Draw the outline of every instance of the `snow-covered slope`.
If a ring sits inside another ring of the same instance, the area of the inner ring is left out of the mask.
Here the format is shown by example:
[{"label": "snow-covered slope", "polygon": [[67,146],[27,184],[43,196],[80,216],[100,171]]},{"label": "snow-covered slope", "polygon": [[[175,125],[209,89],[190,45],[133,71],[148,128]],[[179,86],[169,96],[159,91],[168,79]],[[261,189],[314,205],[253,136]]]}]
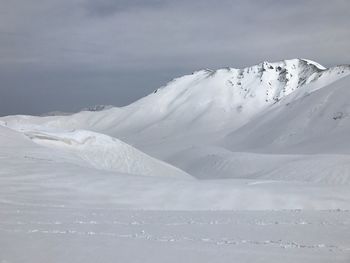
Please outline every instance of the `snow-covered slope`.
[{"label": "snow-covered slope", "polygon": [[24,135],[20,133],[8,128],[1,125],[0,126],[0,144],[2,148],[6,148],[10,147],[14,148],[15,147],[24,147],[29,145],[33,145],[33,143]]},{"label": "snow-covered slope", "polygon": [[0,125],[0,143],[4,156],[6,152],[17,152],[16,157],[12,157],[19,162],[28,157],[40,159],[53,155],[52,160],[58,159],[67,164],[113,172],[133,175],[156,176],[173,177],[178,178],[189,179],[192,177],[179,169],[145,154],[131,146],[115,138],[109,136],[88,131],[80,130],[68,132],[52,132],[33,130],[23,130],[19,132],[7,128]]},{"label": "snow-covered slope", "polygon": [[309,185],[303,182],[294,183],[279,181],[263,180],[252,178],[245,180],[221,180],[200,181],[191,179],[186,173],[152,158],[113,138],[87,131],[62,132],[31,131],[27,130],[20,132],[0,127],[0,204],[12,204],[30,207],[75,207],[86,203],[90,205],[96,204],[100,207],[106,207],[163,210],[204,210],[221,209],[225,210],[306,209],[348,209],[350,197],[347,187],[343,186],[338,186],[334,189],[324,185]]},{"label": "snow-covered slope", "polygon": [[323,88],[297,98],[293,97],[288,97],[257,116],[250,122],[222,137],[215,142],[215,146],[200,145],[182,150],[171,156],[167,156],[167,161],[200,178],[212,178],[213,173],[218,178],[254,178],[280,180],[293,180],[339,184],[350,184],[350,142],[349,138],[350,130],[350,104],[348,100],[350,96],[350,78],[346,77]]},{"label": "snow-covered slope", "polygon": [[224,145],[230,144],[229,149],[258,152],[277,153],[294,153],[323,154],[333,153],[336,154],[350,154],[350,142],[349,138],[350,132],[350,77],[346,77],[324,88],[305,95],[298,99],[288,99],[273,108],[252,122],[229,134],[224,140]]},{"label": "snow-covered slope", "polygon": [[294,59],[271,63],[266,62],[242,69],[227,68],[218,70],[203,70],[175,79],[153,93],[128,106],[121,108],[113,108],[98,112],[82,112],[68,116],[41,117],[19,116],[8,116],[0,119],[3,124],[18,130],[34,129],[55,132],[76,129],[83,129],[105,134],[118,138],[157,158],[170,163],[184,170],[198,178],[267,178],[275,180],[297,180],[314,182],[343,183],[350,183],[348,148],[347,143],[340,143],[346,140],[349,128],[347,124],[348,105],[347,98],[347,78],[340,80],[350,74],[350,66],[346,65],[326,68],[315,62],[304,59]]},{"label": "snow-covered slope", "polygon": [[83,130],[77,130],[70,132],[54,132],[32,131],[25,131],[25,134],[36,143],[51,148],[74,154],[83,160],[88,164],[95,168],[105,170],[136,175],[159,176],[171,176],[181,178],[191,178],[186,173],[170,165],[155,159],[145,154],[131,146],[115,138],[105,135]]}]

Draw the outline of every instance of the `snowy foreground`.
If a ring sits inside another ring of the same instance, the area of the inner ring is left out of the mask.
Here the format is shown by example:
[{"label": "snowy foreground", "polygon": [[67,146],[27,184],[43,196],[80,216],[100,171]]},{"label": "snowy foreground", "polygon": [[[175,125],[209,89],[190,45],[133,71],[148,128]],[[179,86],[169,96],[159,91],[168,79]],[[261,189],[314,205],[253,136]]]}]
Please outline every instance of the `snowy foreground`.
[{"label": "snowy foreground", "polygon": [[199,212],[191,211],[184,212],[156,211],[126,211],[108,208],[99,209],[82,207],[82,206],[71,208],[47,206],[30,206],[18,204],[1,204],[1,223],[0,251],[2,262],[148,262],[304,262],[349,262],[350,252],[349,247],[350,211],[320,211],[316,212],[296,210],[280,211],[240,211],[234,212],[212,211]]},{"label": "snowy foreground", "polygon": [[21,262],[264,262],[272,263],[287,262],[350,262],[350,89],[350,66],[339,66],[327,69],[309,60],[294,59],[273,63],[266,62],[244,69],[203,70],[174,80],[143,99],[123,108],[98,107],[93,111],[83,111],[72,115],[39,117],[29,116],[9,116],[0,118],[0,263]]}]

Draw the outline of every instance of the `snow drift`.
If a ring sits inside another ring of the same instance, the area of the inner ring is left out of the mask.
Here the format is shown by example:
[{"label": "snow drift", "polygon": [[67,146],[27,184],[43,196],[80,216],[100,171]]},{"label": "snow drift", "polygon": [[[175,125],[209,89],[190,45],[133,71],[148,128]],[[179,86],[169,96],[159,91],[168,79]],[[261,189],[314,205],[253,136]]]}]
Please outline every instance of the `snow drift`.
[{"label": "snow drift", "polygon": [[186,173],[170,165],[155,159],[145,154],[129,145],[109,136],[88,131],[80,130],[69,132],[60,132],[27,131],[23,133],[36,143],[48,147],[71,153],[77,156],[93,167],[99,169],[136,175],[157,176],[171,176],[181,178],[191,178]]}]

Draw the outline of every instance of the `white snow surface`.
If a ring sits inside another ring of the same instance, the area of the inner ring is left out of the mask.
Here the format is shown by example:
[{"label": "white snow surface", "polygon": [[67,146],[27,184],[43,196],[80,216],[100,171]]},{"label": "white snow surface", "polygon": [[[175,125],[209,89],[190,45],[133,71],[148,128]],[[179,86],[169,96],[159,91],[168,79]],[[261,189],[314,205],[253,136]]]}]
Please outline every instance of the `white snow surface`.
[{"label": "white snow surface", "polygon": [[162,88],[126,107],[106,109],[102,111],[85,111],[67,116],[9,116],[0,118],[0,262],[117,262],[153,262],[286,262],[350,262],[349,218],[350,200],[350,101],[350,67],[346,65],[328,68],[307,59],[293,59],[273,63],[265,62],[243,69],[228,68],[216,70],[203,70],[175,79]]},{"label": "white snow surface", "polygon": [[87,165],[99,169],[135,175],[158,176],[173,176],[177,178],[192,178],[188,174],[170,165],[149,156],[129,145],[109,136],[89,131],[81,130],[76,130],[69,132],[59,132],[25,131],[24,134],[30,138],[34,142],[40,145],[59,150],[80,158]]}]

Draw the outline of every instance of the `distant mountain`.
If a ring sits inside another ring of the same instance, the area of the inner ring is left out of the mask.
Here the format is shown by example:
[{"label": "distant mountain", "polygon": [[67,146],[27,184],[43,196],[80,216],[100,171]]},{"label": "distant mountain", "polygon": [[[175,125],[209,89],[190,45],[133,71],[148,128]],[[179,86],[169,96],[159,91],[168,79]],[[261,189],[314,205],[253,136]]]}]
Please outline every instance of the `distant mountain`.
[{"label": "distant mountain", "polygon": [[[255,116],[278,104],[287,97],[296,99],[308,94],[350,74],[350,66],[338,66],[327,69],[315,62],[303,59],[293,59],[273,63],[263,62],[257,65],[241,69],[228,68],[216,70],[202,70],[173,80],[153,93],[123,108],[111,108],[90,114],[83,112],[76,114],[71,117],[56,118],[48,123],[53,127],[72,129],[77,127],[105,133],[114,136],[125,138],[134,142],[148,140],[157,140],[162,137],[171,137],[192,134],[197,138],[196,134],[208,133],[228,130],[232,131],[249,122]],[[106,109],[98,106],[94,109]],[[46,122],[47,118],[38,122]]]},{"label": "distant mountain", "polygon": [[43,113],[39,115],[40,117],[55,116],[66,116],[74,114],[70,112],[56,111],[50,111],[52,112]]},{"label": "distant mountain", "polygon": [[[101,111],[113,108],[113,106],[111,105],[93,105],[95,106],[91,106],[83,108],[78,112],[83,111],[93,111],[91,112]],[[71,112],[55,111],[44,113],[39,115],[42,117],[53,116],[66,116],[74,114],[74,113]]]},{"label": "distant mountain", "polygon": [[81,109],[81,111],[101,111],[110,109],[114,107],[115,106],[109,105],[93,105],[95,106],[91,106]]}]

